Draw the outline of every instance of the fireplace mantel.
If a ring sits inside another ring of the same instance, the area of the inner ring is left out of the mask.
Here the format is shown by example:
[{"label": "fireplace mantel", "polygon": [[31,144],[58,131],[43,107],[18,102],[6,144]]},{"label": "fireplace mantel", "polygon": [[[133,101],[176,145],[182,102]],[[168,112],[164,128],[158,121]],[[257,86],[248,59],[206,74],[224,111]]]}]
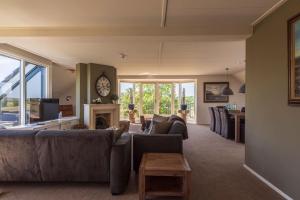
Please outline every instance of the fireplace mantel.
[{"label": "fireplace mantel", "polygon": [[110,123],[111,121],[110,127],[118,127],[119,123],[120,104],[84,104],[84,124],[90,129],[96,129],[96,116],[99,114],[109,113],[111,118]]}]

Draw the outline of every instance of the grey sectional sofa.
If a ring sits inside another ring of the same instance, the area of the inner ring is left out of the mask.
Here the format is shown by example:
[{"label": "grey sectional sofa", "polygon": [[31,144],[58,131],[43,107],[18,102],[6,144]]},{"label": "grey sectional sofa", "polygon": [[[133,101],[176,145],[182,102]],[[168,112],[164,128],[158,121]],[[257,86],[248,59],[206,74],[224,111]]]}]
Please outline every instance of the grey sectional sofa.
[{"label": "grey sectional sofa", "polygon": [[114,135],[113,131],[105,130],[86,130],[48,131],[8,130],[0,130],[0,181],[5,182],[101,182],[110,183],[111,194],[119,194],[125,191],[128,181],[130,173],[131,157],[131,136],[124,134],[119,139],[114,142]]}]

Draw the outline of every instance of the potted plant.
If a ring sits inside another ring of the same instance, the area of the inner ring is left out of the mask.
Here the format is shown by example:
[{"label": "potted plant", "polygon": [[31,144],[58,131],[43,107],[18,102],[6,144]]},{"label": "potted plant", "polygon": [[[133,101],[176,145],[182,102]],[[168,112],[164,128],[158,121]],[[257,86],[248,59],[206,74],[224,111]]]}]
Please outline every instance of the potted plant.
[{"label": "potted plant", "polygon": [[135,106],[135,105],[131,103],[129,104],[128,105],[128,109],[130,110],[134,110]]},{"label": "potted plant", "polygon": [[185,111],[186,109],[187,111],[187,105],[185,101],[185,88],[183,88],[182,99],[181,106],[181,110]]},{"label": "potted plant", "polygon": [[115,104],[116,104],[119,98],[117,94],[112,94],[111,97],[112,103]]},{"label": "potted plant", "polygon": [[129,110],[125,112],[128,114],[129,120],[131,123],[135,123],[135,114],[139,112],[138,111],[137,109],[129,109]]}]

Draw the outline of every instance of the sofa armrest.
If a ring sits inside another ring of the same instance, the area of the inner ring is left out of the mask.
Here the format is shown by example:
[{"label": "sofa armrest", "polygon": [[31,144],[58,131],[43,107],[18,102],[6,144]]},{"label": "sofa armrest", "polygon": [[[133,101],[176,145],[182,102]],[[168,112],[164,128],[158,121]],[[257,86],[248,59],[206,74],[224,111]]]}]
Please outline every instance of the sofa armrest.
[{"label": "sofa armrest", "polygon": [[111,193],[114,195],[120,194],[124,192],[126,190],[128,183],[131,170],[131,136],[128,134],[123,134],[120,139],[118,139],[116,143],[113,145],[111,154],[110,169],[110,185]]},{"label": "sofa armrest", "polygon": [[137,134],[133,136],[133,165],[135,172],[138,172],[139,167],[142,157],[144,153],[182,153],[183,149],[182,135],[170,134],[153,134],[149,135],[141,134]]}]

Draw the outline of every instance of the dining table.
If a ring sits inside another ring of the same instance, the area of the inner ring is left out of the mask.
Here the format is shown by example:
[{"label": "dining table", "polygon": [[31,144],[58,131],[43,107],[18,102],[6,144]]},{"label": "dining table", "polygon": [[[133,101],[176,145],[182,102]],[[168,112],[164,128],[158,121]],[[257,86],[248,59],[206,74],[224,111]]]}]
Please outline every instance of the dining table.
[{"label": "dining table", "polygon": [[240,110],[232,110],[228,112],[230,113],[228,114],[230,114],[234,117],[235,121],[235,142],[238,143],[240,142],[241,134],[240,127],[241,123],[241,119],[245,119],[245,112],[241,112]]}]

